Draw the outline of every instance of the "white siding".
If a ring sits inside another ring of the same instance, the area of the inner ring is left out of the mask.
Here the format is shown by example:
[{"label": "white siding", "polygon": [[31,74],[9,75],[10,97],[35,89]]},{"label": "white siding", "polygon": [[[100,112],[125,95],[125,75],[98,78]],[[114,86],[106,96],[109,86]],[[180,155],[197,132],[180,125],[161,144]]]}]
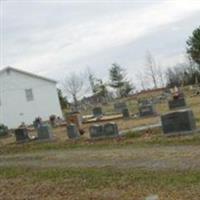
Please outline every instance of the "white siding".
[{"label": "white siding", "polygon": [[[0,76],[0,123],[4,123],[6,125],[10,128],[15,128],[21,124],[21,122],[25,122],[27,124],[31,124],[36,117],[40,116],[44,120],[48,120],[50,115],[53,114],[62,117],[62,114],[57,93],[56,85],[55,83],[21,73],[11,70],[9,74],[3,72]],[[31,101],[27,101],[25,90],[27,89],[32,89],[34,99]]]}]

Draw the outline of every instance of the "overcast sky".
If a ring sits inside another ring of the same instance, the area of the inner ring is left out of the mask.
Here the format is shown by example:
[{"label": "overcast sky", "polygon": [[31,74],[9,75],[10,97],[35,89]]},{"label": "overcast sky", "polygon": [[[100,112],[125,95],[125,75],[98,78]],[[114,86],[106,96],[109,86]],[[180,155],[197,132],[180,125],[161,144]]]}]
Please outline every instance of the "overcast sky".
[{"label": "overcast sky", "polygon": [[184,61],[184,57],[186,44],[185,42],[194,29],[200,25],[200,1],[196,0],[192,1],[176,0],[167,1],[161,0],[152,1],[148,0],[116,1],[103,0],[95,1],[39,0],[0,0],[0,15],[1,21],[0,31],[1,37],[0,46],[0,69],[6,66],[11,66],[50,77],[60,81],[65,75],[72,71],[86,71],[87,67],[99,77],[106,78],[108,69],[114,61],[127,69],[129,77],[135,79],[134,75],[145,66],[145,54],[147,50],[151,51],[159,63],[165,68]]}]

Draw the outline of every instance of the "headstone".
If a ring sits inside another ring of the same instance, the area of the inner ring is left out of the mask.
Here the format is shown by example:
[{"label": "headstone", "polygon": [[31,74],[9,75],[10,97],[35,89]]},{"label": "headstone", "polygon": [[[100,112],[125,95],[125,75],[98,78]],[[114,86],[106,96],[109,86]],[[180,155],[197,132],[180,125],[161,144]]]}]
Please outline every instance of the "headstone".
[{"label": "headstone", "polygon": [[111,122],[104,125],[104,132],[105,136],[118,136],[119,135],[118,128],[117,124],[113,122]]},{"label": "headstone", "polygon": [[70,140],[71,139],[76,139],[80,137],[80,134],[78,129],[76,125],[74,124],[70,124],[68,125],[67,126],[67,134]]},{"label": "headstone", "polygon": [[152,104],[147,104],[145,105],[140,105],[139,110],[140,116],[142,117],[151,116],[156,114],[154,105]]},{"label": "headstone", "polygon": [[90,126],[89,131],[91,139],[92,138],[97,138],[105,136],[104,134],[104,130],[103,125],[96,125],[98,124]]},{"label": "headstone", "polygon": [[184,98],[173,99],[168,101],[168,105],[170,110],[178,108],[181,108],[182,106],[182,108],[186,106],[185,98],[183,97]]},{"label": "headstone", "polygon": [[8,127],[4,126],[6,125],[1,124],[0,127],[0,137],[2,137],[8,135]]},{"label": "headstone", "polygon": [[195,119],[193,113],[191,109],[183,109],[181,110],[175,111],[167,113],[161,116],[162,126],[164,134],[168,135],[173,134],[179,133],[190,132],[196,129],[196,124]]},{"label": "headstone", "polygon": [[41,140],[48,140],[52,139],[53,135],[53,133],[51,128],[48,124],[45,124],[41,125],[41,126],[37,128],[38,139]]},{"label": "headstone", "polygon": [[126,108],[122,110],[123,118],[129,118],[130,116],[128,108]]},{"label": "headstone", "polygon": [[17,142],[26,142],[30,140],[28,133],[28,130],[25,128],[19,128],[14,130],[16,131],[13,133],[15,133],[16,141]]},{"label": "headstone", "polygon": [[102,112],[102,108],[100,107],[97,107],[93,108],[93,115],[96,117],[98,117],[102,115],[103,113]]},{"label": "headstone", "polygon": [[122,113],[123,110],[127,108],[127,106],[125,102],[118,102],[114,104],[114,108],[115,112],[120,113]]}]

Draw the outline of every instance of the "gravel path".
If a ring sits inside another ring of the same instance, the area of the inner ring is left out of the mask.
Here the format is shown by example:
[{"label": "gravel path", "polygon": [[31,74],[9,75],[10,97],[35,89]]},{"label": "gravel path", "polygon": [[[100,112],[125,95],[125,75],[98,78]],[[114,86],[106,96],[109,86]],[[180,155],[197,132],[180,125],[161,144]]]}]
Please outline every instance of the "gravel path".
[{"label": "gravel path", "polygon": [[139,147],[135,148],[130,146],[110,149],[83,149],[61,150],[56,150],[46,151],[31,153],[23,153],[11,155],[0,155],[0,166],[18,166],[41,167],[103,167],[108,166],[122,168],[141,168],[153,170],[156,169],[177,169],[181,170],[192,169],[200,169],[200,146],[195,146],[182,145],[178,146],[169,146]]}]

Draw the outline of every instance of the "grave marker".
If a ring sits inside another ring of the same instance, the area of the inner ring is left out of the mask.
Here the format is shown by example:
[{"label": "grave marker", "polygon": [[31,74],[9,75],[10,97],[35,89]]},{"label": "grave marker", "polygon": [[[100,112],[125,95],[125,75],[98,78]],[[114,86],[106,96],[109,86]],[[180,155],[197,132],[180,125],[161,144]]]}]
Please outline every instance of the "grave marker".
[{"label": "grave marker", "polygon": [[130,116],[128,108],[126,108],[122,110],[123,118],[129,118]]},{"label": "grave marker", "polygon": [[67,134],[70,140],[71,139],[76,139],[80,137],[80,134],[78,129],[76,125],[74,124],[69,124],[67,127]]},{"label": "grave marker", "polygon": [[91,139],[92,138],[96,138],[106,136],[104,134],[104,130],[103,125],[96,125],[98,124],[90,126],[89,130],[90,134]]},{"label": "grave marker", "polygon": [[9,133],[8,128],[9,127],[4,126],[6,125],[1,124],[0,127],[0,137],[8,135],[8,131]]},{"label": "grave marker", "polygon": [[140,105],[139,110],[140,116],[142,117],[151,116],[156,114],[154,105],[152,104],[147,104],[145,105]]},{"label": "grave marker", "polygon": [[168,105],[170,110],[183,107],[187,107],[186,106],[185,98],[183,97],[181,98],[173,99],[168,101]]},{"label": "grave marker", "polygon": [[191,109],[183,109],[181,110],[175,111],[167,113],[161,116],[162,126],[164,134],[168,135],[173,134],[185,133],[194,131],[196,128],[196,124],[195,119],[193,113]]},{"label": "grave marker", "polygon": [[41,126],[37,128],[38,139],[41,140],[48,140],[52,139],[53,135],[53,133],[51,127],[47,124],[42,124]]},{"label": "grave marker", "polygon": [[102,112],[102,108],[100,107],[97,107],[93,108],[93,115],[96,117],[98,117],[102,115],[103,113]]},{"label": "grave marker", "polygon": [[113,122],[111,122],[104,125],[104,132],[105,136],[118,136],[119,135],[118,128],[117,124]]},{"label": "grave marker", "polygon": [[30,139],[28,135],[28,130],[25,128],[19,128],[14,130],[16,131],[13,133],[15,133],[16,141],[17,142],[21,142],[21,143],[29,141]]}]

